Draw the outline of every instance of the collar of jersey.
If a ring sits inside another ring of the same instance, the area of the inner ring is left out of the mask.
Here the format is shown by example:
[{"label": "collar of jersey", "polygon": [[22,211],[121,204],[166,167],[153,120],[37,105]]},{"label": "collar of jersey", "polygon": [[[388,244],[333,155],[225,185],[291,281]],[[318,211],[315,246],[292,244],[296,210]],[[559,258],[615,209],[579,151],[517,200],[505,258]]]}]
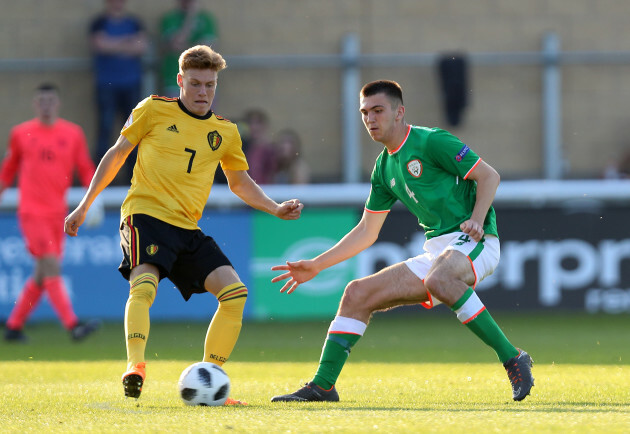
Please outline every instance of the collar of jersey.
[{"label": "collar of jersey", "polygon": [[209,110],[207,114],[202,116],[197,115],[189,111],[181,101],[180,98],[177,98],[177,102],[181,110],[183,111],[190,116],[196,118],[196,119],[205,120],[210,118],[213,114],[212,110]]},{"label": "collar of jersey", "polygon": [[402,142],[401,143],[395,150],[391,151],[388,150],[387,153],[391,155],[397,153],[402,147],[405,143],[410,133],[412,127],[413,126],[409,125],[408,126],[407,132]]}]

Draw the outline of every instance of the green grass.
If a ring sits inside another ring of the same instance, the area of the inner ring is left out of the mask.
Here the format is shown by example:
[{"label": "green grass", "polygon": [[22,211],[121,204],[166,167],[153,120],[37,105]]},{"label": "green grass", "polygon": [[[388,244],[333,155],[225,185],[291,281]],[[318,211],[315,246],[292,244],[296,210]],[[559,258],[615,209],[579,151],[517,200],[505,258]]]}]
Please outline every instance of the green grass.
[{"label": "green grass", "polygon": [[301,323],[246,323],[231,361],[225,367],[232,380],[232,397],[249,401],[246,408],[208,408],[183,406],[175,389],[178,376],[185,366],[200,359],[207,324],[153,323],[147,351],[148,378],[139,401],[122,398],[120,376],[125,367],[125,357],[122,324],[109,323],[86,343],[74,344],[57,324],[34,324],[25,328],[31,342],[25,346],[0,343],[0,430],[8,432],[462,432],[628,432],[630,425],[630,319],[626,316],[594,316],[561,314],[526,316],[494,315],[510,339],[533,355],[536,383],[531,396],[519,404],[512,401],[507,377],[496,356],[451,316],[424,312],[411,316],[377,315],[351,356],[337,384],[342,402],[334,404],[270,404],[271,395],[293,391],[312,377],[329,321]]}]

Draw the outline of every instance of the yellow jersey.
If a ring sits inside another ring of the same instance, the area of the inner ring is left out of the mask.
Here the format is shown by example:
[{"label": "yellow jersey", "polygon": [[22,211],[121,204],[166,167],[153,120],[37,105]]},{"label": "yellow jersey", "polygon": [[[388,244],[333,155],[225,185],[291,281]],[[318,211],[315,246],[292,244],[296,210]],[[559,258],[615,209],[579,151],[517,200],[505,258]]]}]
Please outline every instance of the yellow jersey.
[{"label": "yellow jersey", "polygon": [[178,98],[169,98],[152,95],[140,102],[132,112],[120,133],[133,144],[137,144],[138,151],[130,188],[121,208],[121,219],[133,214],[146,214],[175,226],[187,229],[196,229],[209,196],[218,164],[228,170],[248,170],[248,165],[242,149],[242,142],[236,125],[210,111],[206,116],[198,116],[188,111]]}]

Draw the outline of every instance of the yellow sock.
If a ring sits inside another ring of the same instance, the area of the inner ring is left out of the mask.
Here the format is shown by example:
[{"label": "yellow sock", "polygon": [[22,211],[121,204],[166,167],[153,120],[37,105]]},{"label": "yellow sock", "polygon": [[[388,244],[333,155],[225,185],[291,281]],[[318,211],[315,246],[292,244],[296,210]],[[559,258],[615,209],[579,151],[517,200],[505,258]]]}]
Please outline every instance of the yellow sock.
[{"label": "yellow sock", "polygon": [[205,347],[203,361],[215,363],[220,366],[226,362],[230,355],[235,345],[241,329],[243,312],[248,292],[246,287],[241,281],[227,286],[221,290],[217,296],[219,303],[218,308],[209,326],[205,341]]},{"label": "yellow sock", "polygon": [[125,312],[125,330],[127,353],[127,370],[131,369],[138,363],[145,361],[145,350],[150,327],[149,310],[155,298],[158,282],[157,277],[150,273],[143,273],[130,282],[130,295],[127,302]]}]

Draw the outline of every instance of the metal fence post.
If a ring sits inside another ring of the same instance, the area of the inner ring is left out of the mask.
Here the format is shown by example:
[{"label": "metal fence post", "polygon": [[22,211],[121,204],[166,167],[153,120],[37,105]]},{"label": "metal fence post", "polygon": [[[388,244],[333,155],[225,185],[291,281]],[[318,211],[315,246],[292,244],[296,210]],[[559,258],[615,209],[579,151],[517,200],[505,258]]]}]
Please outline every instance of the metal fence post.
[{"label": "metal fence post", "polygon": [[358,107],[358,98],[360,90],[360,67],[359,63],[360,49],[360,41],[357,33],[349,33],[343,38],[342,45],[342,93],[341,110],[343,146],[342,156],[343,160],[343,183],[356,183],[361,181],[361,171],[362,153],[360,147]]},{"label": "metal fence post", "polygon": [[542,108],[544,172],[544,179],[563,179],[565,164],[562,148],[561,82],[560,61],[560,40],[555,32],[547,32],[543,39],[543,104]]}]

